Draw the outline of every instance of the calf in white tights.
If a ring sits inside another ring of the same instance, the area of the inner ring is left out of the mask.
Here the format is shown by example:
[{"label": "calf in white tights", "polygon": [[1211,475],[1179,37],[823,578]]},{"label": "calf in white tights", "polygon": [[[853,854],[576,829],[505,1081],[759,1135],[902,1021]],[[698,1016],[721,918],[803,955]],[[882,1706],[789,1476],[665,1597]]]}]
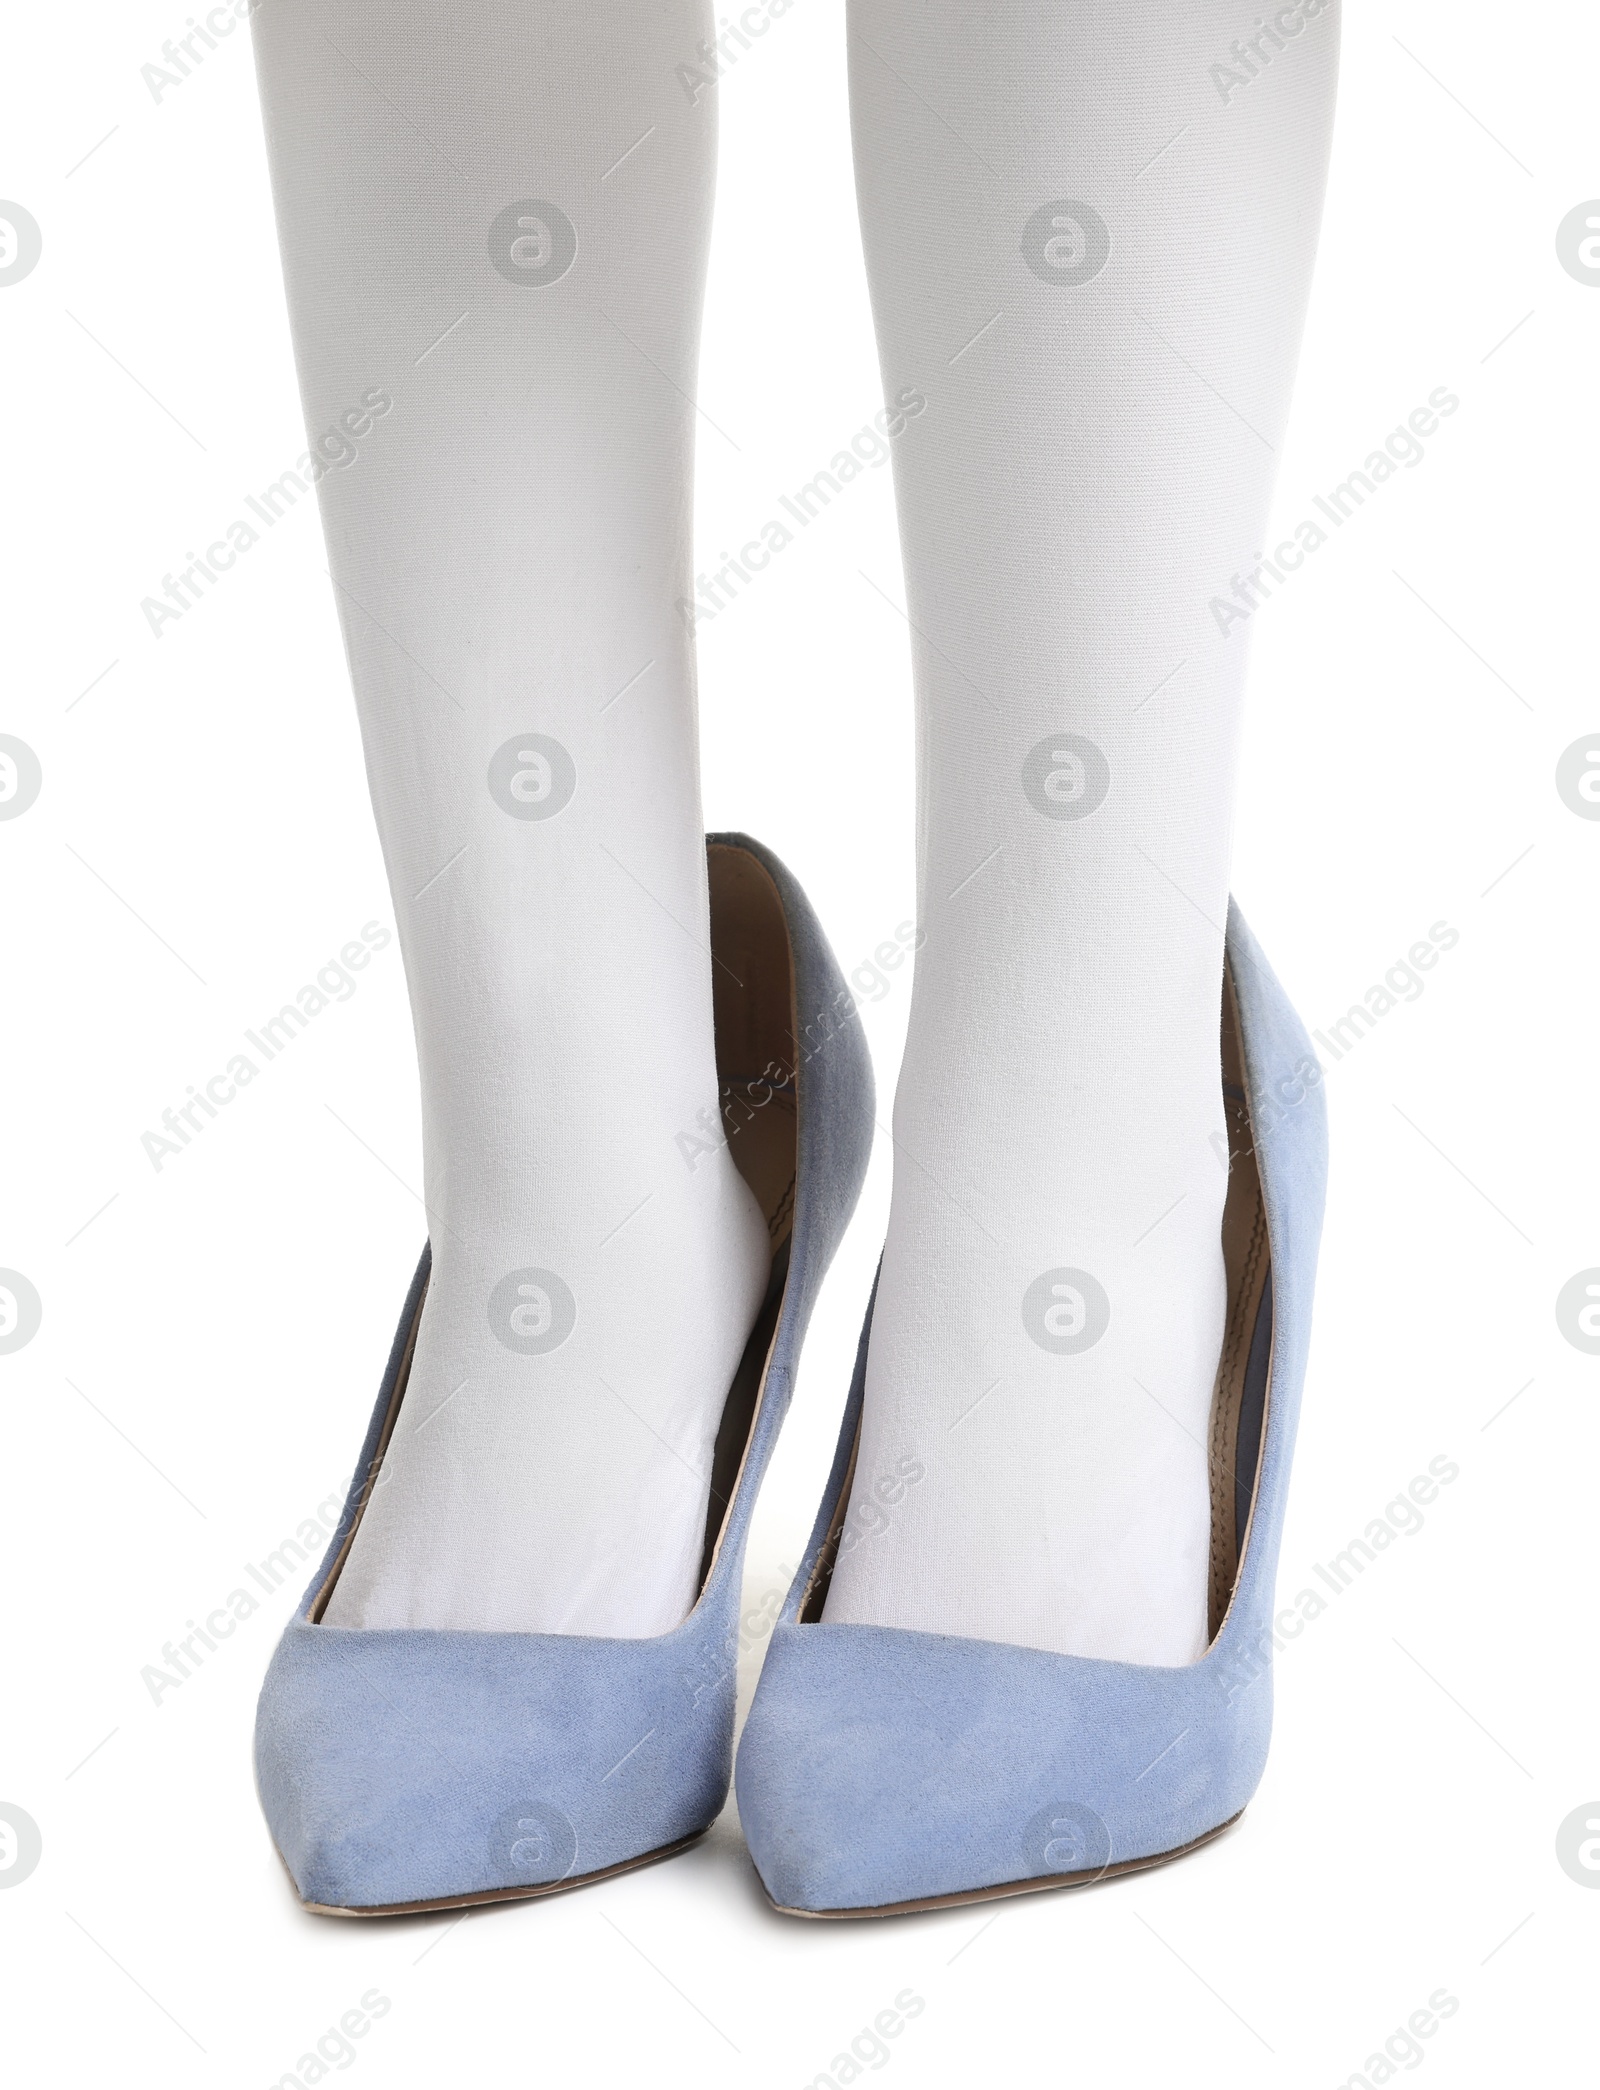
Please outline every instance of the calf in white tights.
[{"label": "calf in white tights", "polygon": [[[896,470],[918,696],[920,957],[896,1106],[894,1196],[871,1338],[856,1500],[907,1457],[926,1474],[840,1561],[825,1615],[1146,1663],[1190,1663],[1206,1642],[1210,1509],[1206,1438],[1226,1305],[1219,1229],[1226,1181],[1219,1031],[1231,816],[1245,639],[1223,634],[1209,604],[1258,561],[1305,309],[1329,145],[1338,40],[1335,5],[1302,0],[1263,23],[1225,0],[1027,0],[979,10],[954,0],[850,0],[851,80],[860,210],[886,384],[916,379],[930,403],[896,448]],[[1247,83],[1225,99],[1211,69],[1222,60]]]},{"label": "calf in white tights", "polygon": [[716,1423],[767,1282],[767,1229],[727,1150],[699,1153],[718,1112],[691,643],[673,604],[688,592],[694,372],[714,169],[713,97],[689,105],[673,70],[706,29],[695,1],[269,0],[254,25],[290,308],[308,426],[323,429],[381,384],[395,403],[353,464],[321,482],[331,562],[413,1005],[422,1081],[425,1189],[434,1264],[402,1421],[326,1615],[331,1624],[652,1634],[679,1622],[695,1599]]}]

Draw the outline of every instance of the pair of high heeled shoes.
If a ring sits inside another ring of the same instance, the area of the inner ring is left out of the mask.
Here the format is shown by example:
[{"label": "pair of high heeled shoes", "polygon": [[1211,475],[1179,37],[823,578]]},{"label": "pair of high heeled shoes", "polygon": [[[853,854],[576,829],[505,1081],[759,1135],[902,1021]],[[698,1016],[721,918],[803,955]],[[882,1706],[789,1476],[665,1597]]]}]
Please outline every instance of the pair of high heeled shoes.
[{"label": "pair of high heeled shoes", "polygon": [[[265,1678],[255,1732],[258,1783],[271,1832],[305,1906],[329,1914],[382,1915],[549,1894],[675,1854],[710,1828],[731,1780],[741,1572],[751,1512],[787,1408],[805,1327],[865,1177],[874,1117],[871,1066],[841,975],[805,895],[780,861],[747,837],[723,834],[708,841],[719,1082],[747,1104],[732,1152],[767,1213],[774,1250],[769,1292],[727,1398],[714,1454],[700,1596],[683,1624],[654,1639],[333,1627],[320,1622],[400,1413],[430,1266],[426,1250],[409,1294],[339,1528]],[[1216,1835],[1242,1812],[1263,1771],[1270,1729],[1273,1586],[1307,1346],[1327,1159],[1316,1055],[1236,908],[1228,920],[1221,1059],[1230,1126],[1230,1173],[1223,1232],[1230,1301],[1212,1414],[1211,1645],[1192,1667],[1148,1667],[922,1632],[826,1623],[821,1616],[852,1483],[871,1319],[869,1308],[834,1464],[804,1557],[772,1636],[736,1764],[740,1817],[760,1877],[778,1909],[814,1917],[883,1914],[1089,1881],[1173,1858]]]}]

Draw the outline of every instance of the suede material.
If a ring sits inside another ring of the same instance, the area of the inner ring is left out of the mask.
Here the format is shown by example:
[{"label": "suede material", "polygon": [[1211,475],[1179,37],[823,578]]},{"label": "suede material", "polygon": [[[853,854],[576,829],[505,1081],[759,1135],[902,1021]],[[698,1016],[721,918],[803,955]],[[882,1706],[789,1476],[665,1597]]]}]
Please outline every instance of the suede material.
[{"label": "suede material", "polygon": [[771,1644],[738,1754],[737,1793],[743,1829],[762,1879],[778,1906],[803,1911],[861,1910],[1117,1865],[1174,1851],[1237,1815],[1258,1785],[1270,1740],[1273,1589],[1307,1352],[1326,1175],[1325,1107],[1316,1054],[1236,907],[1229,907],[1228,945],[1239,1009],[1247,1097],[1264,1195],[1271,1267],[1271,1361],[1256,1499],[1233,1601],[1213,1645],[1191,1668],[1143,1667],[890,1628],[800,1622],[799,1614],[847,1475],[864,1380],[866,1329],[828,1491]]},{"label": "suede material", "polygon": [[791,937],[798,1018],[797,1169],[789,1273],[759,1410],[716,1560],[694,1611],[673,1632],[651,1639],[411,1630],[359,1631],[312,1624],[309,1614],[358,1510],[429,1265],[426,1250],[413,1283],[337,1534],[266,1672],[256,1722],[256,1780],[269,1826],[303,1901],[341,1908],[381,1907],[558,1883],[620,1865],[706,1829],[724,1803],[730,1778],[741,1571],[752,1508],[788,1405],[806,1323],[865,1176],[875,1118],[870,1060],[840,972],[803,891],[777,858],[745,836],[710,837],[755,855],[776,882]]}]

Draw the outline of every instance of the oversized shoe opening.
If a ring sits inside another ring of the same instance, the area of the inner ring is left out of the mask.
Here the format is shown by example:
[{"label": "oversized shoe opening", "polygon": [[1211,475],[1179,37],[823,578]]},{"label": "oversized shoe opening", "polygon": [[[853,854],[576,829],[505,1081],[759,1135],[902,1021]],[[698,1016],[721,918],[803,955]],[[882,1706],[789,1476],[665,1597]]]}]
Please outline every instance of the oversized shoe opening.
[{"label": "oversized shoe opening", "polygon": [[1215,1640],[1231,1602],[1246,1542],[1264,1434],[1272,1323],[1270,1253],[1253,1124],[1247,1098],[1235,983],[1231,963],[1225,969],[1222,1010],[1222,1074],[1229,1172],[1222,1231],[1228,1309],[1212,1404],[1208,1449],[1212,1508],[1207,1643]]},{"label": "oversized shoe opening", "polygon": [[[1222,1230],[1228,1308],[1212,1403],[1208,1453],[1212,1516],[1208,1601],[1208,1644],[1216,1638],[1231,1602],[1245,1548],[1264,1434],[1272,1332],[1271,1277],[1265,1211],[1246,1090],[1237,1001],[1231,962],[1225,967],[1221,1020],[1221,1060],[1229,1171]],[[817,1622],[822,1618],[852,1488],[860,1437],[858,1420],[856,1440],[827,1538],[799,1611],[801,1622]]]},{"label": "oversized shoe opening", "polygon": [[[724,1137],[733,1160],[762,1208],[775,1254],[787,1243],[792,1227],[796,1168],[797,1026],[792,955],[784,909],[772,876],[752,853],[728,844],[713,843],[708,848],[715,1050]],[[685,1155],[692,1167],[703,1155]]]},{"label": "oversized shoe opening", "polygon": [[708,848],[715,1043],[721,1117],[720,1132],[685,1157],[703,1163],[720,1136],[764,1214],[773,1258],[767,1293],[727,1398],[714,1449],[699,1586],[706,1585],[749,1441],[788,1273],[797,1171],[798,1026],[792,952],[783,904],[771,875],[753,854],[732,844],[712,843]]}]

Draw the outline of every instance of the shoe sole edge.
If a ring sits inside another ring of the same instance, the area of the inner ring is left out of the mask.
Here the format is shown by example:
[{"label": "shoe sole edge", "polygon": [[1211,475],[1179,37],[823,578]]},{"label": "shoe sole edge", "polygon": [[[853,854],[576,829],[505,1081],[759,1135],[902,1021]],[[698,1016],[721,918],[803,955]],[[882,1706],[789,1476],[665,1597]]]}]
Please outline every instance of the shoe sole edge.
[{"label": "shoe sole edge", "polygon": [[589,1873],[571,1876],[549,1883],[484,1890],[455,1896],[383,1905],[359,1906],[324,1904],[300,1898],[298,1903],[305,1912],[338,1918],[361,1919],[418,1915],[531,1899],[579,1889],[674,1857],[701,1841],[709,1831],[703,1829],[679,1840]]},{"label": "shoe sole edge", "polygon": [[931,1912],[1032,1893],[1084,1887],[1173,1862],[1216,1840],[1241,1819],[1243,1810],[1181,1846],[1087,1872],[1027,1878],[944,1894],[880,1905],[831,1909],[803,1909],[780,1904],[768,1893],[769,1906],[777,1913],[809,1920],[852,1920]]}]

